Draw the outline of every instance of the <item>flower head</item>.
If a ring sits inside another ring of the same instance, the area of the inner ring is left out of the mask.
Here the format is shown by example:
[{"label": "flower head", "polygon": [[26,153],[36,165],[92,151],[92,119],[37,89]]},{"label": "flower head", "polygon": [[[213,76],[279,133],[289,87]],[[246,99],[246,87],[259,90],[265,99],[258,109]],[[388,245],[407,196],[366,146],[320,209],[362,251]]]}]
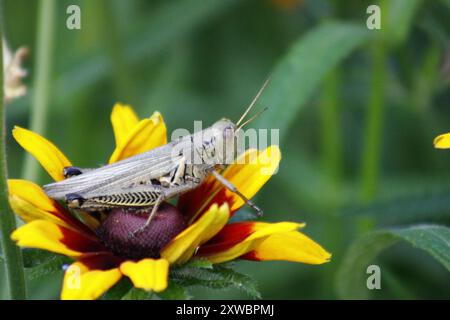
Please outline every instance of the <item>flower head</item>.
[{"label": "flower head", "polygon": [[[32,182],[23,180],[9,180],[10,203],[13,209],[26,223],[15,231],[11,237],[19,246],[43,249],[67,256],[76,261],[66,269],[61,295],[62,299],[96,299],[124,277],[128,277],[136,287],[157,292],[164,291],[168,287],[170,265],[183,264],[194,258],[206,259],[213,263],[220,263],[240,258],[257,261],[270,260],[283,260],[313,264],[321,264],[330,260],[330,254],[307,236],[298,231],[304,224],[289,222],[271,223],[251,221],[228,223],[232,215],[244,205],[243,200],[225,188],[211,176],[197,188],[181,196],[176,206],[165,203],[159,209],[151,224],[138,236],[129,238],[128,233],[145,222],[149,212],[135,212],[131,210],[115,209],[100,217],[84,212],[72,212],[64,206],[49,198],[40,187]],[[165,122],[157,111],[149,118],[140,121],[130,106],[116,104],[111,115],[116,147],[108,163],[115,162],[167,143]],[[281,156],[278,147],[272,146],[262,151],[248,150],[222,173],[235,186],[248,198],[252,198],[277,169]],[[64,179],[63,168],[72,165],[65,155],[53,144],[37,134],[17,126],[12,133],[20,145],[37,159],[52,178],[57,181]]]}]

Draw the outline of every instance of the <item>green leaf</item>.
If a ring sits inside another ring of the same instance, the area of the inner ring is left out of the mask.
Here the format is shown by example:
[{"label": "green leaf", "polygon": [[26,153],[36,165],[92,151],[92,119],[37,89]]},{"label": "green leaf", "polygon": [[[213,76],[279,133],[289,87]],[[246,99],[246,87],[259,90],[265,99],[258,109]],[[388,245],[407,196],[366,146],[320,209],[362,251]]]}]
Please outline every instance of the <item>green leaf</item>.
[{"label": "green leaf", "polygon": [[153,298],[155,293],[159,298],[166,300],[187,300],[193,298],[186,289],[170,279],[168,288],[162,292],[158,293],[150,292],[137,288],[133,287],[131,282],[127,279],[123,278],[119,283],[105,293],[102,298],[104,300],[117,300],[121,299],[126,300],[148,300]]},{"label": "green leaf", "polygon": [[66,264],[71,261],[67,258],[62,256],[58,256],[54,255],[53,257],[46,261],[42,263],[31,268],[26,268],[26,273],[28,280],[33,281],[57,272],[60,272],[63,268],[64,264]]},{"label": "green leaf", "polygon": [[259,299],[261,296],[257,288],[256,282],[249,276],[242,274],[222,265],[213,265],[213,269],[205,269],[186,267],[182,267],[172,270],[171,275],[171,280],[182,287],[197,286],[203,286],[215,289],[223,289],[233,287],[243,291],[251,298]]},{"label": "green leaf", "polygon": [[157,294],[161,299],[166,300],[189,300],[193,298],[186,288],[173,281],[170,281],[167,289]]},{"label": "green leaf", "polygon": [[149,300],[152,298],[153,294],[153,292],[148,292],[142,289],[137,288],[133,287],[135,288],[131,288],[122,298],[122,300]]},{"label": "green leaf", "polygon": [[112,288],[105,293],[102,298],[104,300],[116,300],[120,299],[125,300],[148,300],[153,298],[155,293],[159,298],[166,300],[187,300],[192,298],[186,289],[179,285],[173,281],[169,281],[169,285],[167,289],[160,293],[148,292],[144,290],[137,288],[133,287],[131,283],[128,279],[121,279],[121,281]]},{"label": "green leaf", "polygon": [[377,231],[365,236],[353,244],[344,258],[343,262],[337,274],[337,290],[341,298],[348,299],[366,299],[369,295],[369,291],[366,286],[366,269],[380,252],[388,248],[398,241],[403,240],[408,242],[414,246],[427,252],[442,264],[446,269],[450,271],[450,228],[444,226],[432,225],[419,225],[405,228]]},{"label": "green leaf", "polygon": [[426,251],[436,259],[450,272],[450,228],[444,226],[428,225],[416,226],[418,227],[400,229],[396,231],[396,234],[404,240],[409,241],[413,246]]},{"label": "green leaf", "polygon": [[132,288],[132,285],[129,279],[125,278],[123,278],[115,285],[102,296],[102,300],[119,300],[123,298]]},{"label": "green leaf", "polygon": [[371,34],[365,26],[334,22],[321,25],[296,41],[287,54],[280,61],[273,72],[271,80],[258,104],[269,108],[256,122],[255,126],[263,128],[276,128],[280,130],[280,140],[284,137],[301,109],[308,101],[329,71],[331,70],[352,52],[356,48],[370,39]]},{"label": "green leaf", "polygon": [[26,249],[22,249],[22,253],[23,257],[24,265],[25,268],[32,268],[38,266],[51,260],[55,257],[55,254],[47,251],[36,249],[28,248],[24,248]]},{"label": "green leaf", "polygon": [[22,250],[23,260],[27,278],[29,281],[33,281],[38,280],[48,275],[60,272],[65,264],[70,264],[72,260],[64,256],[56,255],[53,253],[37,249],[26,248]]}]

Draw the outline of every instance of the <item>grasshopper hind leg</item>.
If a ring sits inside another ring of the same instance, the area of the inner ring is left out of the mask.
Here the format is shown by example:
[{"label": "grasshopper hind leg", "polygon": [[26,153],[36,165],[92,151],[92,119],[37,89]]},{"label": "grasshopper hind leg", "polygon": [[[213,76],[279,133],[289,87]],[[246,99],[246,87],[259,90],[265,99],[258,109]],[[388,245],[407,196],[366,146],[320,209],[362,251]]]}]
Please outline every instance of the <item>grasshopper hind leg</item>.
[{"label": "grasshopper hind leg", "polygon": [[129,233],[129,237],[131,238],[134,237],[144,231],[147,226],[150,225],[150,224],[158,209],[164,198],[163,194],[160,194],[156,201],[155,202],[147,220],[144,225],[137,229]]}]

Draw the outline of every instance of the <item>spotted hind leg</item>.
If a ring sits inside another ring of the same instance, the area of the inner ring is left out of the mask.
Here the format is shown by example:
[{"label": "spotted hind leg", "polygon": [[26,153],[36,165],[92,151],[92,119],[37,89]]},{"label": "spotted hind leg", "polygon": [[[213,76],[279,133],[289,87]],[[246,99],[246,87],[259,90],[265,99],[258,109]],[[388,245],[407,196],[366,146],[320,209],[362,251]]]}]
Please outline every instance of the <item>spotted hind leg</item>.
[{"label": "spotted hind leg", "polygon": [[149,215],[144,225],[135,230],[131,232],[130,231],[129,237],[134,237],[145,230],[145,229],[151,222],[158,209],[164,198],[164,195],[161,193],[156,200],[153,206],[152,210]]}]

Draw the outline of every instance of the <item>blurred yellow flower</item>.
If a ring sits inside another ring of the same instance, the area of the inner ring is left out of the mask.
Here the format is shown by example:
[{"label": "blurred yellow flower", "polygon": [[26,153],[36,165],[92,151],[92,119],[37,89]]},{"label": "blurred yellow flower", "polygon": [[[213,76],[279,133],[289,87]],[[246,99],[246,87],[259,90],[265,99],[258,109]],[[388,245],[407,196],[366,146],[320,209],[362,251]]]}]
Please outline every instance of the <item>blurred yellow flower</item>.
[{"label": "blurred yellow flower", "polygon": [[12,52],[3,38],[3,63],[4,85],[4,98],[6,103],[25,94],[26,92],[26,86],[22,82],[22,80],[27,74],[26,70],[22,68],[22,63],[24,59],[28,53],[28,49],[24,47],[19,48],[14,54]]},{"label": "blurred yellow flower", "polygon": [[434,147],[440,149],[446,149],[450,148],[450,133],[446,133],[438,136],[434,139]]}]

